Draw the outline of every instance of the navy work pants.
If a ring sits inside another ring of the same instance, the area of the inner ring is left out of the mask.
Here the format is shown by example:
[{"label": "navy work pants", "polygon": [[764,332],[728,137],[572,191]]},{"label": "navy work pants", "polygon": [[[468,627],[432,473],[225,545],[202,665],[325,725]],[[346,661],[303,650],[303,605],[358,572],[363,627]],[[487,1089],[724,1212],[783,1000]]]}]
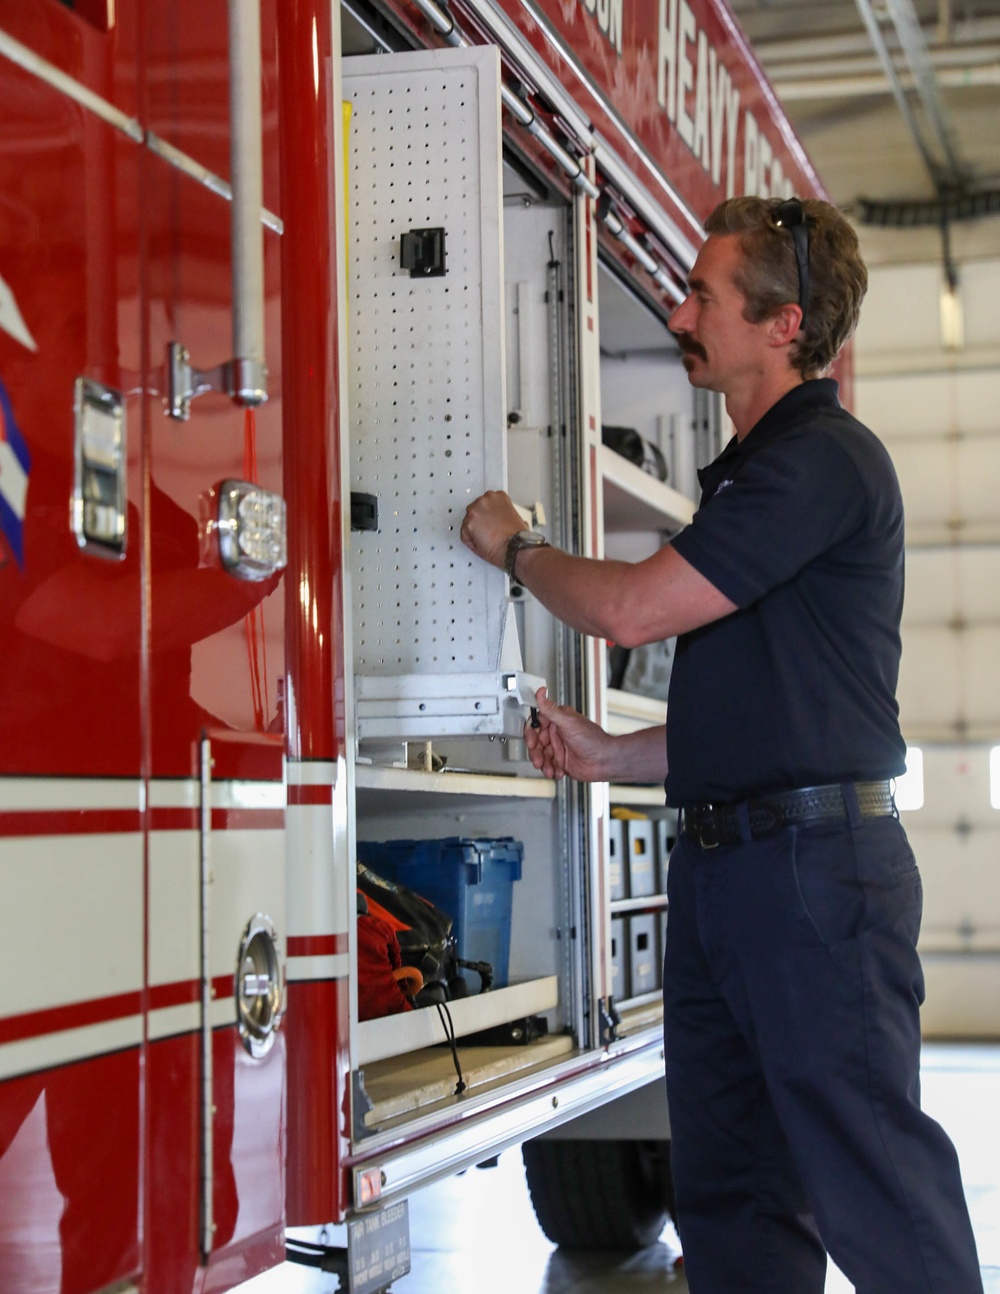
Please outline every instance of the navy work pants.
[{"label": "navy work pants", "polygon": [[943,1130],[919,1106],[919,1011],[924,985],[915,947],[923,902],[920,879],[905,833],[894,817],[861,819],[854,807],[852,823],[786,828],[769,838],[706,849],[684,833],[672,853],[668,877],[669,910],[664,973],[666,1066],[678,1224],[691,1294],[823,1294],[828,1252],[861,1294],[982,1294],[982,1281],[955,1151]]}]

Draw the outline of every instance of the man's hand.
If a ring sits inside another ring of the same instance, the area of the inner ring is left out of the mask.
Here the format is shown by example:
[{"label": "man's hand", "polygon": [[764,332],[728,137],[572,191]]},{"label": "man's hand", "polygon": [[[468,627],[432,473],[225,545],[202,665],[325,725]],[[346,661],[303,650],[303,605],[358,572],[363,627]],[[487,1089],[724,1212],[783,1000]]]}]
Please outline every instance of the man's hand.
[{"label": "man's hand", "polygon": [[607,780],[613,768],[613,750],[616,739],[570,706],[558,706],[549,699],[545,688],[539,688],[537,694],[539,727],[526,726],[524,735],[529,757],[534,767],[542,771],[547,778],[560,780],[565,776],[587,782]]},{"label": "man's hand", "polygon": [[503,569],[508,541],[512,535],[526,528],[525,523],[515,508],[508,495],[501,491],[488,491],[467,507],[460,531],[461,541],[475,554],[492,565]]}]

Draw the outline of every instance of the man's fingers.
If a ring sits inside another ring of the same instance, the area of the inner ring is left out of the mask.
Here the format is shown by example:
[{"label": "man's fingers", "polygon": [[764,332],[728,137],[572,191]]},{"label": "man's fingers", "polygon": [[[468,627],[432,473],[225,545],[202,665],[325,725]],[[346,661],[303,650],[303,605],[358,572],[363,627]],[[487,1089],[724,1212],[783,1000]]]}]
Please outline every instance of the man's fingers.
[{"label": "man's fingers", "polygon": [[536,706],[540,715],[544,716],[549,715],[558,708],[550,698],[546,687],[543,686],[537,689],[536,696]]}]

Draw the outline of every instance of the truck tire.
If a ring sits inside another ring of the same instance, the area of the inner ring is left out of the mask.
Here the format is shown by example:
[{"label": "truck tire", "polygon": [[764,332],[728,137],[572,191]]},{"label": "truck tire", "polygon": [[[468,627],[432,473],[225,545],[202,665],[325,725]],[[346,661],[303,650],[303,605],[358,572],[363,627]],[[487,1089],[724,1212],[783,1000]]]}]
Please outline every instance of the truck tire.
[{"label": "truck tire", "polygon": [[531,1200],[540,1228],[551,1241],[567,1249],[636,1251],[656,1242],[674,1205],[670,1169],[669,1141],[632,1141],[539,1139],[523,1143],[522,1153]]}]

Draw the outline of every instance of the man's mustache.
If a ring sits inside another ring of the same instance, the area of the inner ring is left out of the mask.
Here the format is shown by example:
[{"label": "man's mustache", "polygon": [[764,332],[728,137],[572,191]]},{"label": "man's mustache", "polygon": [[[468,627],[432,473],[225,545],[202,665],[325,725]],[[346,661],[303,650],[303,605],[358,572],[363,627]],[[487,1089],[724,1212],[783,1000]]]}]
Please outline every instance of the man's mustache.
[{"label": "man's mustache", "polygon": [[685,333],[676,335],[677,343],[682,355],[693,355],[699,357],[707,362],[707,353],[700,343],[689,337]]}]

